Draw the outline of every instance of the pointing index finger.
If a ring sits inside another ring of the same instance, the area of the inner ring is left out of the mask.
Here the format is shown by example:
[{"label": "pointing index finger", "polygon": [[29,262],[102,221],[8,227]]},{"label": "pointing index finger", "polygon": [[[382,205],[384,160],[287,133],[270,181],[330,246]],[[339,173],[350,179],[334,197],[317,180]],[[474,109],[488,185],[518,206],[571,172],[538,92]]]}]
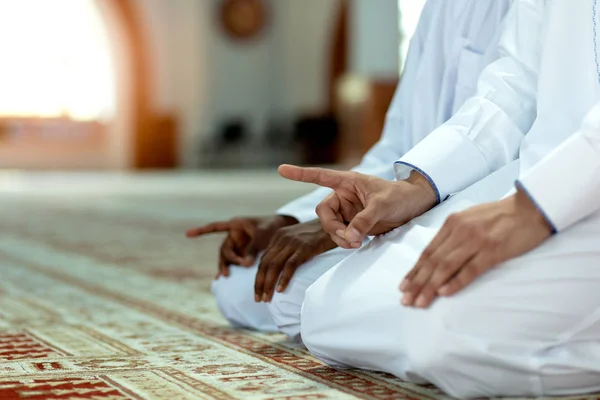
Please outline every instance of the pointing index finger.
[{"label": "pointing index finger", "polygon": [[226,232],[230,230],[231,226],[228,222],[215,222],[200,227],[191,229],[186,232],[186,236],[189,238],[197,237],[203,235],[213,233]]},{"label": "pointing index finger", "polygon": [[311,167],[301,167],[283,164],[278,169],[278,173],[283,177],[290,180],[315,184],[333,189],[338,188],[348,177],[348,172],[338,171],[328,169]]}]

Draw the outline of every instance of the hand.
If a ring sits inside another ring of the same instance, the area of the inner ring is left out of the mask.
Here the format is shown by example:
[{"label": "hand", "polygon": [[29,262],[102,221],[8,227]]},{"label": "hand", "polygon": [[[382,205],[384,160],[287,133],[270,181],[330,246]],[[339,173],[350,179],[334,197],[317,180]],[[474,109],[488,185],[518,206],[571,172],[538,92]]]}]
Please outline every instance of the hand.
[{"label": "hand", "polygon": [[221,246],[219,254],[219,271],[215,278],[216,279],[221,276],[229,277],[229,266],[233,264],[248,267],[252,266],[256,260],[257,254],[266,248],[276,231],[280,228],[298,223],[295,218],[284,216],[274,215],[274,216],[251,218],[242,217],[220,222],[215,222],[196,228],[188,230],[186,234],[188,238],[193,238],[213,233],[227,232],[228,234]]},{"label": "hand", "polygon": [[434,190],[425,177],[414,171],[406,181],[389,181],[355,172],[344,172],[318,168],[302,168],[283,164],[279,169],[280,175],[288,179],[325,186],[335,190],[316,209],[324,231],[331,235],[332,240],[342,248],[358,248],[367,235],[383,234],[400,226],[433,207],[437,200]]},{"label": "hand", "polygon": [[461,290],[483,273],[501,263],[530,251],[552,235],[550,226],[525,193],[519,190],[515,195],[497,202],[481,205],[450,216],[441,229],[423,253],[413,269],[409,272],[399,287],[404,294],[401,304],[423,308],[428,307],[437,296],[450,296]]},{"label": "hand", "polygon": [[277,292],[283,292],[286,288],[297,268],[316,256],[336,247],[336,245],[322,229],[318,219],[310,222],[303,223],[279,229],[274,236],[261,259],[255,281],[255,301],[271,301],[277,283]]}]

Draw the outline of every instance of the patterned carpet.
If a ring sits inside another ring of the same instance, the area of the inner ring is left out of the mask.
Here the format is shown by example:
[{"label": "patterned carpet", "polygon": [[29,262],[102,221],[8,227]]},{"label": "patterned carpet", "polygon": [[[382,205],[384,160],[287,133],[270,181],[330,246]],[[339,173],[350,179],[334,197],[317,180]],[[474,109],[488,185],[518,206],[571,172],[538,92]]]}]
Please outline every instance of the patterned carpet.
[{"label": "patterned carpet", "polygon": [[180,175],[77,175],[0,173],[0,400],[91,399],[97,400],[149,399],[445,399],[437,389],[404,383],[386,374],[332,370],[280,335],[264,334],[231,329],[219,315],[209,291],[209,283],[215,272],[217,237],[190,242],[184,238],[183,231],[194,224],[241,214],[265,214],[308,188],[284,182],[267,173]]}]

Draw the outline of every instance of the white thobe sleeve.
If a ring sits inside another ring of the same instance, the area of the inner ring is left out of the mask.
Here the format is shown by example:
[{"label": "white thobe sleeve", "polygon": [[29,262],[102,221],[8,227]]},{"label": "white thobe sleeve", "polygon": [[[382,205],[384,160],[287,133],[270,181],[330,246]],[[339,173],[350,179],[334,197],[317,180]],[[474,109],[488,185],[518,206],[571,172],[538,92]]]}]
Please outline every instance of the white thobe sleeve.
[{"label": "white thobe sleeve", "polygon": [[[380,140],[372,147],[362,159],[360,164],[351,170],[389,180],[395,179],[393,163],[417,143],[410,142],[414,135],[406,134],[402,136],[408,128],[404,117],[406,112],[411,109],[415,94],[415,86],[424,45],[429,28],[428,24],[431,19],[428,14],[433,11],[433,7],[426,4],[414,35],[411,40],[402,76],[402,81],[398,86],[386,116],[385,126]],[[275,213],[296,218],[300,222],[306,222],[317,218],[315,208],[332,190],[325,188],[320,188],[283,206]]]},{"label": "white thobe sleeve", "polygon": [[561,231],[596,211],[600,210],[600,103],[597,103],[588,113],[583,122],[580,130],[573,135],[535,165],[523,175],[516,185],[528,194],[530,198],[544,216],[555,232]]},{"label": "white thobe sleeve", "polygon": [[460,191],[493,172],[517,157],[520,144],[525,134],[529,131],[536,117],[536,97],[540,52],[540,32],[543,15],[543,0],[516,0],[508,13],[505,27],[499,46],[500,58],[485,69],[479,79],[476,95],[467,101],[452,118],[435,130],[414,148],[396,162],[395,171],[397,180],[406,179],[412,170],[417,170],[429,180],[437,194],[438,202],[445,200],[450,194]]}]

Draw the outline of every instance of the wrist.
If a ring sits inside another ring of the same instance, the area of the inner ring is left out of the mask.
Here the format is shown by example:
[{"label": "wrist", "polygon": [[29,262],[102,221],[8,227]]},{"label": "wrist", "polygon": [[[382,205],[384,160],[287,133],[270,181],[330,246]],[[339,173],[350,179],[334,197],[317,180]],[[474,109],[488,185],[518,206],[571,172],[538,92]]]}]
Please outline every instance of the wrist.
[{"label": "wrist", "polygon": [[424,208],[424,212],[434,207],[438,202],[437,194],[434,188],[428,179],[423,175],[415,170],[413,170],[407,179],[403,181],[411,185],[418,202]]},{"label": "wrist", "polygon": [[275,215],[274,219],[274,223],[277,227],[281,228],[298,224],[300,222],[295,217],[286,215]]},{"label": "wrist", "polygon": [[551,223],[547,220],[545,216],[532,200],[526,192],[520,188],[517,188],[517,192],[508,199],[511,199],[516,212],[523,221],[527,221],[527,224],[531,224],[538,227],[542,230],[547,231],[548,236],[552,234],[553,230]]},{"label": "wrist", "polygon": [[317,238],[321,252],[332,250],[338,246],[332,239],[330,234],[329,234],[323,230],[319,219],[317,219],[306,223],[313,225],[315,229],[315,235]]}]

